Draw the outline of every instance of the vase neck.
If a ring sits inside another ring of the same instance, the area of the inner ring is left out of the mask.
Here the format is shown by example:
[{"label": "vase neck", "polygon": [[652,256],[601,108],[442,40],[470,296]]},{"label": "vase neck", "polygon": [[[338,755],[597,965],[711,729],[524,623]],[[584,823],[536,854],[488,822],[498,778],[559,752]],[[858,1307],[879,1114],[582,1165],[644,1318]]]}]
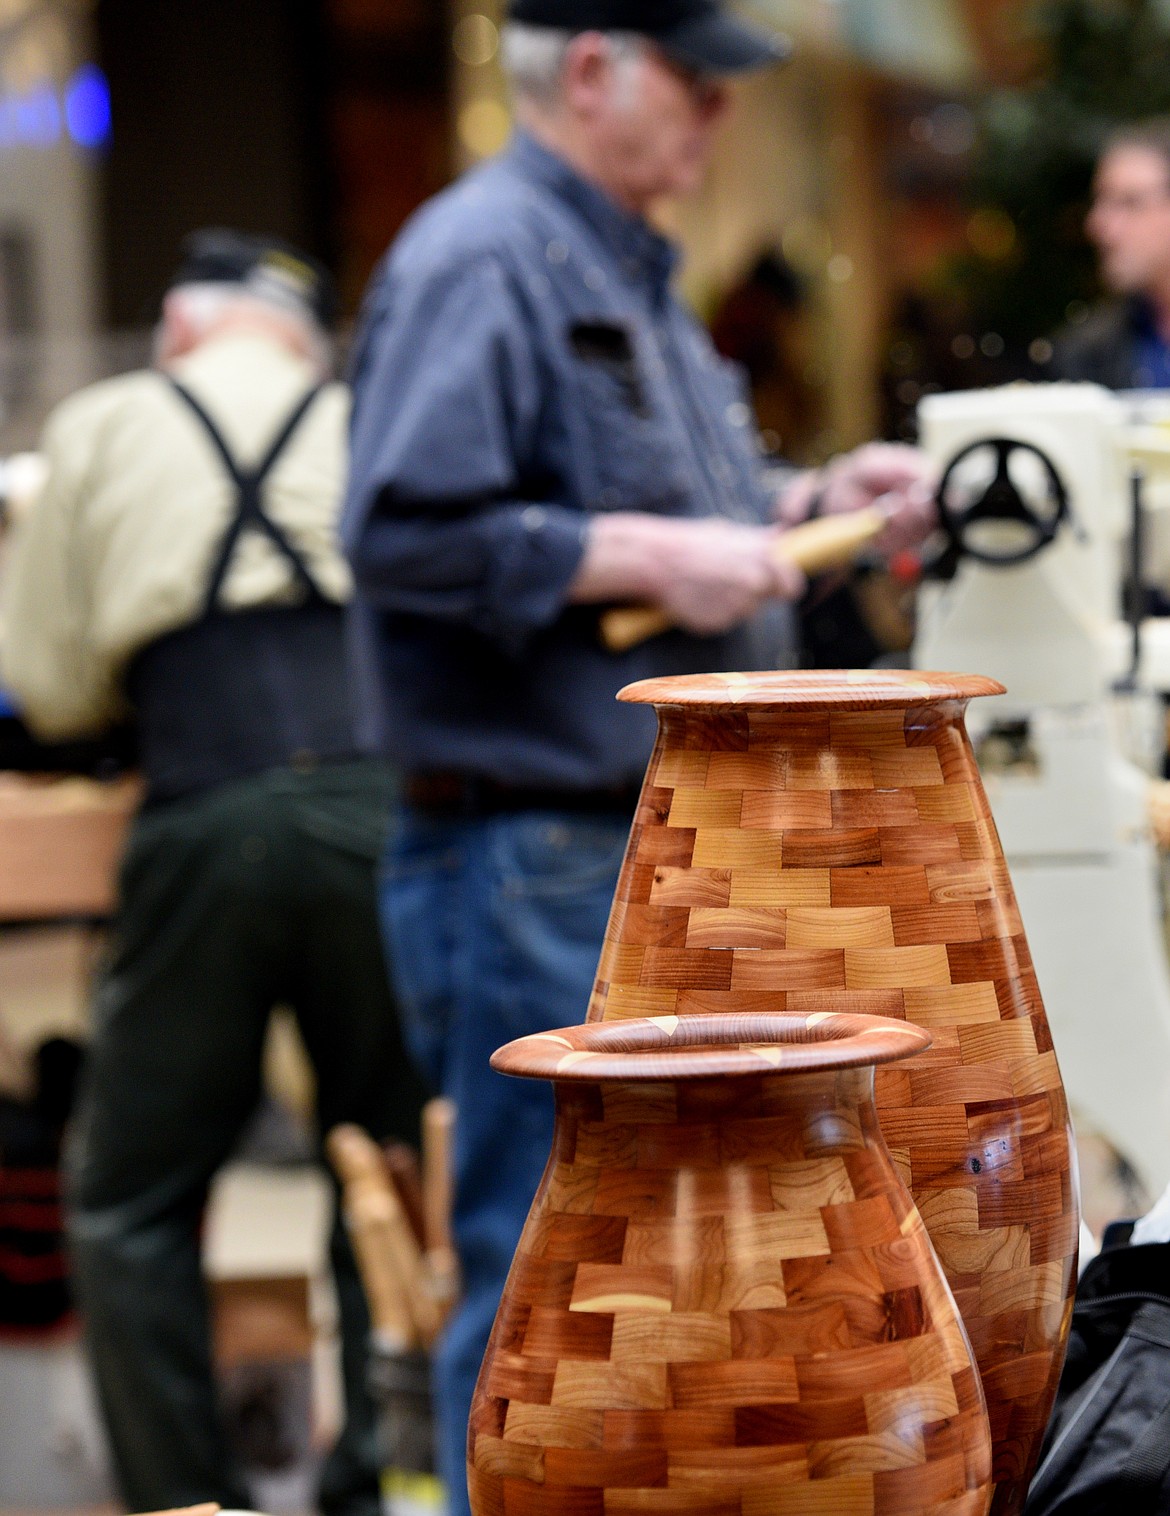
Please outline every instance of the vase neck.
[{"label": "vase neck", "polygon": [[729,702],[725,709],[699,709],[665,705],[657,708],[661,736],[672,749],[702,753],[716,751],[756,751],[770,749],[856,746],[866,749],[892,742],[905,743],[908,732],[927,742],[951,729],[962,727],[967,700],[951,700],[922,705],[865,710],[825,708],[813,711],[790,711],[781,706],[748,710]]},{"label": "vase neck", "polygon": [[[581,1143],[614,1143],[613,1162],[640,1167],[647,1152],[671,1152],[671,1166],[684,1167],[704,1162],[715,1146],[725,1162],[753,1129],[766,1134],[769,1145],[776,1154],[797,1159],[861,1150],[882,1142],[874,1111],[874,1068],[866,1066],[819,1072],[669,1080],[654,1078],[607,1083],[556,1081],[557,1136],[554,1142],[555,1160],[573,1162]],[[663,1144],[666,1131],[680,1134],[668,1144]]]}]

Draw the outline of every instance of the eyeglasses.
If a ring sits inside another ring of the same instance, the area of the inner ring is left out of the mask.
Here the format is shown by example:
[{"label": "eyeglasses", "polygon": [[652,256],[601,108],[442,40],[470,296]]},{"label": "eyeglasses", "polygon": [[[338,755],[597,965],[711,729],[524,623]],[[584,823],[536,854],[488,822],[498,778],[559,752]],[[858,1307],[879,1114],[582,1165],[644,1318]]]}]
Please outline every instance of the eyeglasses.
[{"label": "eyeglasses", "polygon": [[1101,211],[1118,213],[1131,216],[1140,215],[1151,209],[1170,201],[1170,183],[1162,188],[1143,191],[1121,192],[1098,192],[1093,195],[1091,206],[1093,212]]}]

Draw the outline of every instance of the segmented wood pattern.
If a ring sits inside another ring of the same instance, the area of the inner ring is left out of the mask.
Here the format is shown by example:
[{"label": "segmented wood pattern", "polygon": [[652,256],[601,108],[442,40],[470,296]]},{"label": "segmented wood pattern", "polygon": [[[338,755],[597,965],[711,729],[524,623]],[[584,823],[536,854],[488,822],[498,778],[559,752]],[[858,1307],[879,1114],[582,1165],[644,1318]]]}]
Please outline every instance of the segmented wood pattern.
[{"label": "segmented wood pattern", "polygon": [[918,1028],[861,1016],[666,1017],[614,1026],[587,1026],[523,1039],[496,1054],[495,1068],[558,1081],[553,1152],[516,1255],[477,1388],[469,1429],[469,1482],[475,1516],[639,1516],[643,1513],[716,1513],[720,1516],[980,1516],[990,1501],[990,1441],[982,1392],[959,1316],[917,1212],[883,1142],[872,1103],[874,1061],[904,1057],[930,1041]]},{"label": "segmented wood pattern", "polygon": [[1068,1114],[1051,1039],[1008,872],[961,716],[969,697],[1003,691],[993,680],[944,674],[885,672],[728,675],[646,681],[622,697],[658,705],[660,731],[631,835],[589,1012],[590,1020],[758,1009],[868,1011],[918,1022],[935,1034],[931,1051],[877,1076],[877,1103],[890,1150],[910,1186],[955,1294],[976,1354],[990,1407],[999,1516],[1020,1509],[1054,1397],[1067,1334],[1075,1274],[1078,1216]]}]

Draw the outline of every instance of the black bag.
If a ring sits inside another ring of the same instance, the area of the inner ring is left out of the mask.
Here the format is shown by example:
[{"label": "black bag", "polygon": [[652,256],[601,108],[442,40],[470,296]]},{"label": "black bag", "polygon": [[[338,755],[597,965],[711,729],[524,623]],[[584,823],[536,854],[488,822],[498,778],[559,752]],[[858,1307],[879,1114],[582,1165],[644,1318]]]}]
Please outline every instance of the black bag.
[{"label": "black bag", "polygon": [[1118,1247],[1132,1229],[1128,1223],[1106,1233],[1107,1248],[1087,1266],[1078,1286],[1068,1353],[1051,1422],[1023,1516],[1170,1516],[1170,1243]]}]

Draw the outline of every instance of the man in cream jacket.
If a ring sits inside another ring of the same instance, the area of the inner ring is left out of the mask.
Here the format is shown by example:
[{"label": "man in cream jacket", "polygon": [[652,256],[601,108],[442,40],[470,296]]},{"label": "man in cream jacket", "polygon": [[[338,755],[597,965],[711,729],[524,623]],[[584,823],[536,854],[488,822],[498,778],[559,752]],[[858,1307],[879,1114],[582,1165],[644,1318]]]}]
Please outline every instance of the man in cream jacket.
[{"label": "man in cream jacket", "polygon": [[[75,1279],[116,1464],[129,1510],[251,1502],[229,1454],[216,1403],[198,1237],[210,1179],[232,1150],[259,1097],[264,1030],[274,1004],[293,1007],[316,1071],[321,1128],[352,1119],[379,1136],[413,1133],[418,1106],[385,976],[375,912],[374,871],[390,798],[383,765],[359,755],[345,667],[343,621],[351,581],[334,539],[345,465],[345,391],[326,380],[333,287],[313,261],[278,243],[217,230],[193,235],[163,306],[155,368],[96,384],[61,404],[46,426],[47,485],[14,540],[5,582],[3,678],[35,733],[54,740],[95,733],[132,714],[147,792],[123,861],[111,949],[95,995],[91,1075],[72,1144],[67,1209]],[[323,1474],[321,1508],[345,1516],[374,1516],[379,1508],[372,1411],[364,1390],[365,1307],[341,1228],[332,1238],[341,1309],[348,1422]]]}]

